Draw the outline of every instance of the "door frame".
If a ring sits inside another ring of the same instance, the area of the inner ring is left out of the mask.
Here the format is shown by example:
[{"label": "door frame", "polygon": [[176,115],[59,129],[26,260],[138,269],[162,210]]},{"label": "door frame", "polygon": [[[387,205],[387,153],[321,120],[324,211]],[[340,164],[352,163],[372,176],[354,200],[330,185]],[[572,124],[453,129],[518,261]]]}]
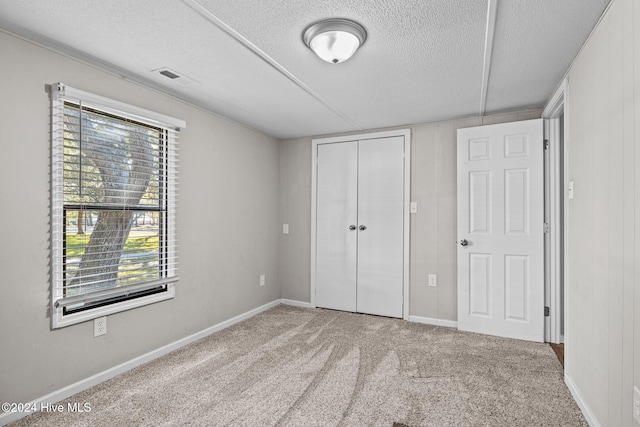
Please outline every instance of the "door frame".
[{"label": "door frame", "polygon": [[[568,187],[568,101],[568,79],[565,79],[558,88],[543,111],[542,116],[545,121],[545,140],[549,140],[549,148],[545,157],[545,174],[547,182],[545,186],[545,220],[549,226],[549,231],[545,240],[545,306],[549,307],[549,315],[545,320],[545,341],[552,343],[561,343],[565,341],[567,336],[567,322],[564,322],[564,335],[561,329],[562,317],[566,318],[568,313],[568,293],[567,286],[569,274],[568,265],[565,258],[563,263],[563,255],[568,253],[568,195],[565,191]],[[564,304],[561,304],[561,286],[564,282]],[[563,136],[561,133],[560,118],[563,114]],[[563,254],[561,244],[564,240],[564,247]]]},{"label": "door frame", "polygon": [[411,163],[411,132],[409,128],[396,130],[320,138],[312,139],[311,171],[312,175],[311,184],[311,254],[310,277],[310,302],[312,307],[316,309],[316,238],[317,216],[317,149],[318,145],[354,141],[402,136],[404,137],[404,187],[403,194],[404,204],[403,221],[404,225],[403,230],[403,315],[404,320],[409,320],[409,261],[410,239],[410,181],[411,173],[410,169]]}]

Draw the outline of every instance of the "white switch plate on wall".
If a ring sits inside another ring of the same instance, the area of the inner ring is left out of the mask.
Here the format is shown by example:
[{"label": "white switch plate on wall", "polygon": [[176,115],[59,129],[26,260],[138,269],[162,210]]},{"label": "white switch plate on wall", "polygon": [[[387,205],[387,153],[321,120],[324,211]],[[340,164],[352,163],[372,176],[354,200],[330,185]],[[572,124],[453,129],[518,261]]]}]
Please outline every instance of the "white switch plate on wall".
[{"label": "white switch plate on wall", "polygon": [[568,184],[568,197],[570,200],[574,199],[574,181],[570,181]]},{"label": "white switch plate on wall", "polygon": [[428,277],[428,286],[432,287],[436,287],[437,285],[437,275],[435,274],[429,274]]},{"label": "white switch plate on wall", "polygon": [[266,278],[267,277],[263,274],[264,275],[260,275],[260,280],[259,284],[261,287],[265,286]]},{"label": "white switch plate on wall", "polygon": [[283,234],[289,234],[289,224],[283,224]]}]

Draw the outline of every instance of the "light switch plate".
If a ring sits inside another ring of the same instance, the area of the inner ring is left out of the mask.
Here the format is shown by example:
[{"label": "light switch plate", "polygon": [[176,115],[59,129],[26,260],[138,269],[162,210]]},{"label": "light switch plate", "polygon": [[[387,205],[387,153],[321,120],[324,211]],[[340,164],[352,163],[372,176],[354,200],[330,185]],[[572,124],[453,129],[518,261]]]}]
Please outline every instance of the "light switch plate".
[{"label": "light switch plate", "polygon": [[417,213],[418,209],[418,207],[417,202],[411,202],[410,205],[410,213]]},{"label": "light switch plate", "polygon": [[568,199],[572,200],[573,198],[574,200],[574,181],[570,181],[568,184]]},{"label": "light switch plate", "polygon": [[436,287],[437,285],[437,275],[435,274],[429,274],[428,277],[428,286],[432,287]]},{"label": "light switch plate", "polygon": [[289,224],[283,224],[283,234],[289,234]]}]

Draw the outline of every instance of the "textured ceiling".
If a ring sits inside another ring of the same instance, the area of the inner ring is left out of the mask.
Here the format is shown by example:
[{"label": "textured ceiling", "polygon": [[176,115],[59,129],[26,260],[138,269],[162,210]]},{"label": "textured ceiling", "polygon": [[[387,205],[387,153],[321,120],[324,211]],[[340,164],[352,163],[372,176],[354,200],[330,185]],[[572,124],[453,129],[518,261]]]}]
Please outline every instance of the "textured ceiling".
[{"label": "textured ceiling", "polygon": [[[489,7],[489,0],[225,0],[1,0],[0,5],[0,27],[114,71],[279,138],[287,138],[394,126],[543,106],[608,4],[609,0],[490,0],[494,7]],[[335,66],[321,61],[302,43],[301,34],[310,23],[329,17],[351,18],[364,26],[369,34],[366,42],[351,60]],[[167,67],[191,79],[170,80],[152,71]],[[487,15],[495,17],[495,26],[487,26]],[[486,45],[493,48],[489,57],[485,58]]]}]

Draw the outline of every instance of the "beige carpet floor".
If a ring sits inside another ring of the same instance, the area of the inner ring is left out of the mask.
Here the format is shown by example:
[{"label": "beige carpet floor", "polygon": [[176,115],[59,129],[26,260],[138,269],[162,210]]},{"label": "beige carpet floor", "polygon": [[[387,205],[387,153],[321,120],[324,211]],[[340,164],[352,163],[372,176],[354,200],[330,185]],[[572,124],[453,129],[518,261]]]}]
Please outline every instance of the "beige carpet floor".
[{"label": "beige carpet floor", "polygon": [[411,426],[588,426],[563,382],[562,368],[551,348],[546,345],[460,332],[454,329],[411,323],[402,320],[325,310],[279,306],[71,397],[62,403],[91,403],[90,413],[38,413],[17,421],[13,426],[172,426],[176,425],[209,426],[362,426]]}]

